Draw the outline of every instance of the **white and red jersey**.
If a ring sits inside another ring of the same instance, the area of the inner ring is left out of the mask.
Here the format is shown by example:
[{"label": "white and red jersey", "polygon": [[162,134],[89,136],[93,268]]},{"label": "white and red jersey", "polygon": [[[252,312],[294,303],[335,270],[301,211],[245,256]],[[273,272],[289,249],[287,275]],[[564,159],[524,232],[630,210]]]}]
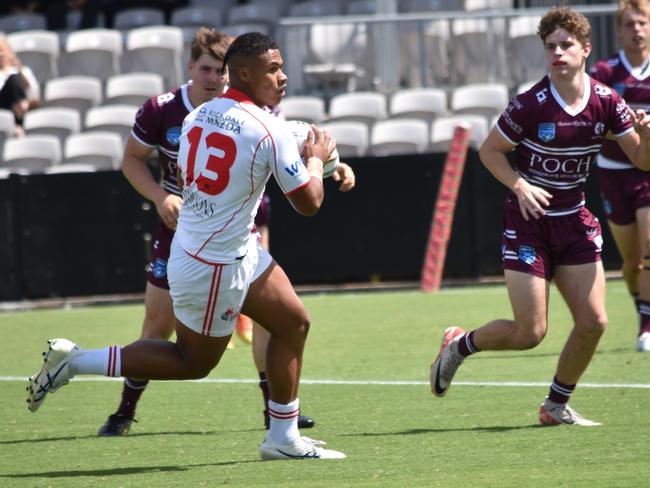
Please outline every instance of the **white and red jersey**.
[{"label": "white and red jersey", "polygon": [[288,194],[308,184],[311,178],[301,159],[296,143],[284,121],[256,105],[242,92],[229,88],[225,94],[202,105],[188,115],[183,123],[178,158],[178,166],[182,173],[183,185],[183,204],[180,213],[175,237],[183,249],[193,256],[211,262],[232,263],[246,254],[248,240],[256,237],[251,234],[255,215],[266,183],[272,172],[283,193]]},{"label": "white and red jersey", "polygon": [[[632,109],[642,109],[650,113],[650,57],[643,66],[636,68],[631,65],[622,49],[619,53],[605,60],[599,61],[590,71],[591,77],[609,86],[622,96]],[[620,147],[615,141],[605,140],[600,154],[597,160],[597,166],[608,169],[629,169],[634,167]]]},{"label": "white and red jersey", "polygon": [[[579,211],[584,204],[584,184],[589,174],[590,168],[601,148],[605,136],[610,130],[615,137],[619,137],[633,130],[631,118],[626,102],[612,89],[592,79],[585,73],[585,87],[583,99],[579,107],[573,109],[565,103],[547,76],[528,91],[514,98],[498,120],[497,127],[501,134],[512,144],[516,145],[514,162],[517,173],[533,185],[543,188],[553,195],[545,212],[547,216],[568,215]],[[511,194],[506,205],[518,208],[517,198]]]},{"label": "white and red jersey", "polygon": [[153,97],[143,104],[137,114],[131,134],[139,143],[151,148],[157,148],[159,162],[162,170],[161,183],[165,190],[176,195],[180,195],[176,177],[176,162],[178,154],[179,142],[183,120],[194,108],[189,99],[189,84],[185,84],[180,87],[163,94]]}]

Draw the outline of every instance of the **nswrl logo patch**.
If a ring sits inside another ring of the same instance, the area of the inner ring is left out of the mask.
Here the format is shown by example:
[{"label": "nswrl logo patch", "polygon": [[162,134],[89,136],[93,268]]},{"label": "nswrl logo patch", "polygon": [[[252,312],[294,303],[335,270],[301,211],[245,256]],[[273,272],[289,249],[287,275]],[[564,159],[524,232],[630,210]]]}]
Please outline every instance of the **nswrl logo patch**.
[{"label": "nswrl logo patch", "polygon": [[519,259],[528,265],[532,265],[536,259],[536,254],[535,249],[529,246],[520,246],[518,253]]},{"label": "nswrl logo patch", "polygon": [[548,142],[554,139],[556,132],[554,123],[540,123],[538,127],[538,135],[539,139],[543,142]]}]

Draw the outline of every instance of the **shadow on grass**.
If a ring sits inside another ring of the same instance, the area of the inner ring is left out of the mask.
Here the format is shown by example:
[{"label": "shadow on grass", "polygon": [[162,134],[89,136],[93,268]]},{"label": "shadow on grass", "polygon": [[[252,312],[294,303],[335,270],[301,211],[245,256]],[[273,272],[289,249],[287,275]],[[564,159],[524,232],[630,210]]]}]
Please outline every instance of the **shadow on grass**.
[{"label": "shadow on grass", "polygon": [[538,424],[532,424],[530,425],[508,426],[474,427],[460,428],[451,428],[411,429],[402,431],[392,432],[363,433],[351,434],[341,434],[341,436],[364,437],[387,436],[413,435],[435,433],[466,432],[493,433],[506,432],[518,430],[544,428],[545,426]]},{"label": "shadow on grass", "polygon": [[[495,359],[499,360],[506,359],[515,359],[520,358],[524,359],[548,357],[558,357],[561,351],[538,353],[530,353],[524,352],[518,353],[514,351],[511,353],[507,351],[502,354],[492,352],[488,354],[479,354],[471,357],[471,361],[480,360],[491,360]],[[632,348],[627,348],[618,348],[601,350],[597,350],[595,354],[597,355],[608,354],[621,354],[634,352]]]},{"label": "shadow on grass", "polygon": [[[67,441],[75,441],[85,439],[102,439],[93,433],[92,435],[78,436],[54,437],[30,439],[24,439],[0,441],[0,445],[6,445],[32,443]],[[171,435],[194,436],[201,436],[216,435],[224,432],[210,431],[176,431],[174,432],[157,432],[131,433],[127,436],[115,436],[110,438],[132,438],[148,436],[167,436]]]},{"label": "shadow on grass", "polygon": [[78,470],[58,471],[50,471],[30,473],[17,473],[1,474],[0,478],[28,479],[37,478],[58,478],[91,477],[122,476],[128,475],[159,472],[183,472],[191,469],[203,467],[215,467],[249,463],[263,462],[260,460],[243,460],[241,461],[229,461],[214,463],[179,466],[151,466],[105,469]]}]

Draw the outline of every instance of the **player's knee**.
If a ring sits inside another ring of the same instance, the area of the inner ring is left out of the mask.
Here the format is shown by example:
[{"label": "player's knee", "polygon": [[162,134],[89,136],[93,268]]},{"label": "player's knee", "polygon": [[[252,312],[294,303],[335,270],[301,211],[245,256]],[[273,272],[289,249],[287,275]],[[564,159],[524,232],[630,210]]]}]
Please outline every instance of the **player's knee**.
[{"label": "player's knee", "polygon": [[641,264],[640,269],[647,271],[650,271],[650,251],[646,249],[644,254],[641,260]]},{"label": "player's knee", "polygon": [[516,345],[519,350],[527,350],[532,349],[539,345],[545,337],[546,333],[546,328],[539,327],[529,330],[528,330],[523,333],[518,334],[517,338]]},{"label": "player's knee", "polygon": [[588,333],[593,335],[600,336],[603,334],[607,326],[608,320],[606,313],[602,313],[594,315],[590,320],[586,321],[583,330]]}]

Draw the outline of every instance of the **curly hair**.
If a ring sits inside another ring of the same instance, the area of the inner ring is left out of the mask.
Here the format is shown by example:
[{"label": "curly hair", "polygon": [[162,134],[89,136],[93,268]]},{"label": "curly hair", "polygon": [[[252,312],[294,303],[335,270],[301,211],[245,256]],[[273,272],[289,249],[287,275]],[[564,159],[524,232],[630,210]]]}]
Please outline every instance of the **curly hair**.
[{"label": "curly hair", "polygon": [[544,43],[547,36],[554,32],[557,28],[562,28],[577,38],[582,45],[590,41],[591,35],[591,28],[588,19],[583,15],[565,6],[551,8],[542,18],[539,24],[537,34]]}]

